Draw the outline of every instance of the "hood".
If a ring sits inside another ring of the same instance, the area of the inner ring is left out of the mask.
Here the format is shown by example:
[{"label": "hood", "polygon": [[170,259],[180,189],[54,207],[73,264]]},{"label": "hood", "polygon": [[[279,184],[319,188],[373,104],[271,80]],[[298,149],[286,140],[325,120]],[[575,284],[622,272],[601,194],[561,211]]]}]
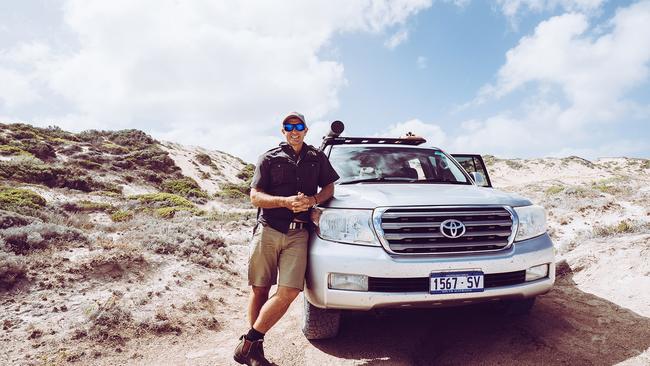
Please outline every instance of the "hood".
[{"label": "hood", "polygon": [[527,199],[515,194],[507,193],[490,188],[486,188],[470,185],[392,183],[388,184],[380,183],[364,184],[336,185],[334,196],[324,207],[348,208],[366,208],[371,209],[384,206],[421,206],[444,205],[491,205],[524,206],[533,204]]}]

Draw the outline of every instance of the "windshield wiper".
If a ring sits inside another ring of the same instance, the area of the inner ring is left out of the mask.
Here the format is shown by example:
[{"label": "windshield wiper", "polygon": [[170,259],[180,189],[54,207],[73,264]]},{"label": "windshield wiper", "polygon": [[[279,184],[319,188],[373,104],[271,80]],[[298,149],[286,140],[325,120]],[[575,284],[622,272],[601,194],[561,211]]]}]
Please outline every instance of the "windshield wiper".
[{"label": "windshield wiper", "polygon": [[438,179],[428,178],[424,179],[410,179],[409,182],[412,183],[427,183],[448,184],[459,184],[464,185],[471,184],[470,182],[450,181],[446,181]]},{"label": "windshield wiper", "polygon": [[472,184],[469,182],[449,181],[445,181],[438,179],[426,178],[428,179],[421,179],[402,177],[372,177],[368,178],[363,178],[346,181],[339,183],[340,185],[361,183],[372,182],[393,182],[416,183],[423,183],[446,184],[456,184],[465,185]]},{"label": "windshield wiper", "polygon": [[363,178],[346,181],[339,183],[341,185],[348,184],[352,184],[368,182],[380,182],[395,181],[410,182],[414,180],[412,178],[398,177],[372,177],[370,178]]}]

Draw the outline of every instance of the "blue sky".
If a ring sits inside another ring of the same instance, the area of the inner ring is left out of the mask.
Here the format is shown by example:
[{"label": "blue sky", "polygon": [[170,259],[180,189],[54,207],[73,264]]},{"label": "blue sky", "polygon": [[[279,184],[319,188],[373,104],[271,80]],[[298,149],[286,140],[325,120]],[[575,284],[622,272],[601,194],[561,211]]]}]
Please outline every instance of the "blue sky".
[{"label": "blue sky", "polygon": [[287,1],[178,2],[170,1],[59,1],[29,1],[0,5],[0,122],[26,122],[41,126],[56,124],[68,130],[139,128],[157,138],[227,151],[250,161],[280,141],[278,120],[289,110],[299,110],[309,118],[309,142],[317,145],[330,120],[343,119],[350,135],[392,136],[411,131],[425,136],[431,144],[455,152],[474,152],[504,157],[581,156],[592,159],[607,156],[650,157],[650,87],[650,1],[558,0],[433,1],[429,0]]}]

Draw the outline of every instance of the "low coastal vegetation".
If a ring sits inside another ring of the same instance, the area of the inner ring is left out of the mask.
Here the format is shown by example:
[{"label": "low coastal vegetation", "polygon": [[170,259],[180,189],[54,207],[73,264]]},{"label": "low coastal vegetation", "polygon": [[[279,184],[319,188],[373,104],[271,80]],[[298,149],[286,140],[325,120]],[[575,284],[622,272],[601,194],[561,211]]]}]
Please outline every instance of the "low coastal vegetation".
[{"label": "low coastal vegetation", "polygon": [[[28,343],[28,350],[12,353],[12,361],[21,364],[48,364],[91,363],[102,354],[118,352],[134,338],[146,336],[176,335],[189,331],[214,331],[220,328],[218,307],[224,304],[223,298],[210,296],[214,287],[231,288],[236,270],[232,249],[226,245],[226,237],[242,228],[251,229],[256,212],[231,205],[229,200],[207,193],[196,180],[183,175],[168,151],[149,135],[138,130],[67,132],[55,127],[41,128],[23,124],[0,124],[0,294],[3,298],[3,318],[0,324],[7,337]],[[247,183],[253,170],[230,156],[215,151],[198,159],[210,168],[205,179],[216,179],[217,183],[239,193],[246,202]],[[190,287],[198,291],[186,297],[178,295],[187,292]],[[34,320],[25,322],[24,313]]]},{"label": "low coastal vegetation", "polygon": [[646,223],[635,222],[631,220],[625,219],[614,224],[608,225],[604,225],[594,226],[593,231],[594,235],[599,236],[610,236],[638,232],[644,230],[650,230],[650,225]]},{"label": "low coastal vegetation", "polygon": [[192,199],[200,201],[205,201],[208,197],[208,193],[201,189],[197,182],[193,179],[188,177],[184,177],[179,179],[171,179],[163,181],[161,185],[161,189],[165,192],[174,194],[179,195],[188,199]]},{"label": "low coastal vegetation", "polygon": [[20,212],[23,208],[37,209],[46,205],[46,200],[38,194],[30,190],[18,188],[13,188],[5,186],[0,186],[0,207],[10,210]]}]

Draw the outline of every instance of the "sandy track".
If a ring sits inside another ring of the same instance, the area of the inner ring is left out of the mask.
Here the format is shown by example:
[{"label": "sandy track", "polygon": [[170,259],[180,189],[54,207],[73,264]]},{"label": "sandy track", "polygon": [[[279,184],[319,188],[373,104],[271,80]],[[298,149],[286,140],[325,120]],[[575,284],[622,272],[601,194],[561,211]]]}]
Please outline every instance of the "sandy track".
[{"label": "sandy track", "polygon": [[[390,311],[380,314],[372,312],[346,314],[338,339],[311,342],[305,339],[300,330],[302,299],[295,301],[288,313],[267,336],[266,355],[278,365],[537,365],[609,365],[621,363],[628,365],[650,365],[650,319],[599,297],[579,290],[572,279],[573,275],[566,265],[552,292],[538,298],[534,311],[528,317],[512,318],[501,314],[490,306],[482,305],[459,308],[423,309],[404,311]],[[243,312],[246,302],[245,292],[234,290],[230,295],[222,329],[218,332],[157,338],[154,343],[146,342],[137,351],[138,357],[128,359],[129,364],[150,365],[236,365],[230,356],[238,337],[247,328]],[[111,364],[118,359],[102,359],[101,364]]]}]

